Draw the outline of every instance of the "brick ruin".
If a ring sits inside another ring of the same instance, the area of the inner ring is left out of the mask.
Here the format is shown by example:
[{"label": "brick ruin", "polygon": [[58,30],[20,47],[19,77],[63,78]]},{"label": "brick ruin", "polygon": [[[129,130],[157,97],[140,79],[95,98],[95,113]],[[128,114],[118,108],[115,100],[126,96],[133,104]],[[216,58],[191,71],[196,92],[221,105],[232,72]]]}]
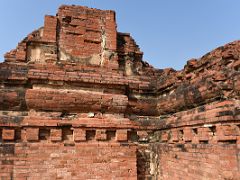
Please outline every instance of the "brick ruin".
[{"label": "brick ruin", "polygon": [[79,6],[61,6],[56,16],[45,16],[44,26],[33,32],[20,42],[15,49],[5,54],[5,61],[0,65],[0,179],[135,179],[232,179],[240,179],[240,47],[240,41],[236,41],[216,49],[198,59],[192,59],[188,61],[183,70],[179,71],[172,69],[156,69],[142,60],[143,54],[130,34],[117,32],[115,11],[93,9]]}]

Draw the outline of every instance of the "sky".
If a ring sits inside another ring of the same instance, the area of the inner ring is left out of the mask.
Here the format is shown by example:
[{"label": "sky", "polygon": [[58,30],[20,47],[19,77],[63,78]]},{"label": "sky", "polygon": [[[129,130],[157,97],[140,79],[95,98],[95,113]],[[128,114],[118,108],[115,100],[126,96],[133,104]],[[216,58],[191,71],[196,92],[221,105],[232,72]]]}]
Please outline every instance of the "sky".
[{"label": "sky", "polygon": [[216,48],[232,41],[240,39],[240,1],[236,0],[1,0],[0,3],[0,62],[3,61],[3,54],[8,51],[15,48],[20,41],[28,34],[39,27],[43,26],[44,15],[55,15],[59,6],[63,4],[70,4],[81,5],[101,9],[110,9],[116,11],[118,28],[118,32],[129,32],[140,47],[144,54],[144,60],[148,62],[155,67],[161,69],[171,67],[178,70],[182,69],[188,60],[192,58],[199,58],[208,52]]}]

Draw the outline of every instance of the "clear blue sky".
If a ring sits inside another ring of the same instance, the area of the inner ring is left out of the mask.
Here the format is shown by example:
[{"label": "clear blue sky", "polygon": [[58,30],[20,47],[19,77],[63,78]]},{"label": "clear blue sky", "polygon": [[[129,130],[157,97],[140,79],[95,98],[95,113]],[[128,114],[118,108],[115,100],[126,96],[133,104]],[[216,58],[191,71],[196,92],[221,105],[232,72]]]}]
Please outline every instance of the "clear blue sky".
[{"label": "clear blue sky", "polygon": [[161,68],[172,67],[176,69],[182,69],[188,59],[200,57],[209,51],[229,42],[240,39],[240,1],[236,0],[0,0],[0,19],[1,23],[0,30],[0,61],[3,61],[3,54],[11,49],[15,48],[18,42],[35,29],[43,25],[43,18],[45,14],[55,15],[58,7],[62,4],[69,4],[82,5],[102,9],[111,9],[116,11],[117,15],[118,31],[123,32],[130,32],[144,53],[144,59],[157,68]]}]

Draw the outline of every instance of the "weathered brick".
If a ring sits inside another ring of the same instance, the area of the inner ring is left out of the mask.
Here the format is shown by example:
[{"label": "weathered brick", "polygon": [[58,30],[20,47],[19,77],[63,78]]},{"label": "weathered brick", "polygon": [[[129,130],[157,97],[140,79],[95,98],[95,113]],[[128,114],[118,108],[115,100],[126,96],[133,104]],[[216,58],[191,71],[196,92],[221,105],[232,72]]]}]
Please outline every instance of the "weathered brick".
[{"label": "weathered brick", "polygon": [[127,141],[128,139],[128,130],[117,130],[116,133],[116,140],[121,142],[122,141]]},{"label": "weathered brick", "polygon": [[26,131],[26,139],[29,141],[35,141],[39,140],[39,128],[27,128]]},{"label": "weathered brick", "polygon": [[38,29],[29,34],[16,48],[5,54],[5,62],[0,64],[0,131],[0,179],[178,179],[239,179],[240,118],[239,101],[240,79],[239,73],[240,41],[233,42],[216,49],[197,59],[190,59],[181,71],[176,71],[171,68],[160,70],[154,68],[142,60],[143,54],[133,38],[129,33],[118,33],[116,27],[115,12],[107,10],[101,10],[78,6],[67,6],[63,5],[59,9],[56,16],[45,16],[44,27]]},{"label": "weathered brick", "polygon": [[60,129],[51,129],[50,133],[50,137],[51,141],[61,141],[62,139],[62,130]]},{"label": "weathered brick", "polygon": [[2,131],[2,139],[5,140],[14,140],[15,134],[15,130],[13,129],[5,129],[5,127]]},{"label": "weathered brick", "polygon": [[96,130],[96,137],[95,135],[96,140],[100,141],[104,141],[108,139],[107,138],[106,130],[100,129],[101,130]]},{"label": "weathered brick", "polygon": [[74,141],[86,141],[86,130],[78,128],[75,128],[74,131]]}]

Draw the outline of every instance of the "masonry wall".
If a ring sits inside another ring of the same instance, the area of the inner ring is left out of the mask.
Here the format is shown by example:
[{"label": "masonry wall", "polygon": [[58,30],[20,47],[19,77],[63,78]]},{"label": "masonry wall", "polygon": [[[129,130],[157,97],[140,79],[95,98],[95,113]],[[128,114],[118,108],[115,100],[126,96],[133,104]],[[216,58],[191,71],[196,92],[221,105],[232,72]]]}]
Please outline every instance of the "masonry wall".
[{"label": "masonry wall", "polygon": [[5,54],[5,62],[0,64],[0,179],[164,179],[240,179],[240,108],[240,42],[236,41],[216,49],[197,59],[188,60],[183,70],[179,71],[170,68],[164,69],[156,69],[142,60],[143,54],[130,34],[117,32],[115,12],[107,10],[101,10],[78,6],[62,6],[59,9],[56,16],[45,16],[44,26],[34,31],[21,41],[16,48]]},{"label": "masonry wall", "polygon": [[136,148],[133,146],[127,147],[123,147],[119,145],[107,143],[81,143],[74,145],[68,145],[61,143],[50,143],[37,142],[33,143],[29,143],[25,144],[21,143],[12,144],[8,144],[9,147],[13,148],[13,152],[6,152],[4,160],[1,156],[1,164],[0,177],[4,179],[76,179],[136,179],[136,159],[135,152]]},{"label": "masonry wall", "polygon": [[105,115],[90,113],[81,113],[75,114],[73,113],[65,114],[54,112],[32,112],[28,113],[24,112],[5,111],[0,113],[0,140],[1,144],[0,149],[0,177],[4,179],[97,179],[137,179],[137,157],[136,157],[138,137],[145,132],[141,130],[137,131],[128,127],[139,127],[133,124],[126,118],[117,117],[112,115]]},{"label": "masonry wall", "polygon": [[184,176],[184,179],[239,179],[239,149],[235,143],[227,143],[211,144],[184,144],[172,145],[162,144],[157,147],[160,149],[159,156],[160,156],[159,160],[160,164],[159,173],[159,179],[182,179]]},{"label": "masonry wall", "polygon": [[[182,114],[182,120],[188,117],[192,118],[192,123],[187,123],[182,126],[180,125],[161,132],[161,141],[152,146],[157,146],[159,162],[159,179],[180,179],[183,177],[186,179],[237,179],[240,177],[239,170],[240,163],[239,158],[239,144],[240,130],[238,110],[238,103],[234,103],[230,101],[224,101],[204,106],[200,108],[185,112],[186,115]],[[218,121],[214,120],[218,119]]]},{"label": "masonry wall", "polygon": [[[145,141],[140,141],[137,154],[138,174],[139,179],[149,178],[162,179],[191,179],[239,179],[240,175],[239,174],[239,138],[240,134],[239,113],[239,101],[231,101],[226,101],[214,102],[207,105],[173,114],[166,117],[162,117],[162,122],[152,117],[151,121],[158,130],[154,131],[150,136],[150,132]],[[146,119],[141,119],[140,122],[144,126]]]}]

